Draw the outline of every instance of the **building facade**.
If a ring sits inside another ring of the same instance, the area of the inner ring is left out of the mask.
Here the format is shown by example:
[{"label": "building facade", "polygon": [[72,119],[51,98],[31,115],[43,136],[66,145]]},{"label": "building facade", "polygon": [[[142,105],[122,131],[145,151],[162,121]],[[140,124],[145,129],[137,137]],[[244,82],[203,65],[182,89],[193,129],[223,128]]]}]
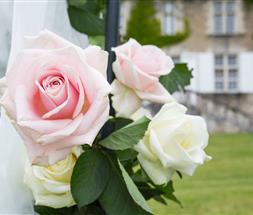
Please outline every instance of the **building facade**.
[{"label": "building facade", "polygon": [[[190,35],[183,42],[167,47],[165,45],[164,50],[177,62],[186,62],[190,68],[193,68],[193,78],[186,94],[184,95],[176,95],[177,98],[188,106],[190,112],[200,114],[207,119],[209,130],[219,132],[230,132],[253,131],[253,6],[245,0],[153,0],[156,11],[155,16],[160,20],[162,33],[165,35],[173,35],[183,30],[186,19],[190,26]],[[125,0],[121,7],[121,26],[120,30],[122,35],[126,34],[127,22],[129,19],[131,9],[137,1]]]}]

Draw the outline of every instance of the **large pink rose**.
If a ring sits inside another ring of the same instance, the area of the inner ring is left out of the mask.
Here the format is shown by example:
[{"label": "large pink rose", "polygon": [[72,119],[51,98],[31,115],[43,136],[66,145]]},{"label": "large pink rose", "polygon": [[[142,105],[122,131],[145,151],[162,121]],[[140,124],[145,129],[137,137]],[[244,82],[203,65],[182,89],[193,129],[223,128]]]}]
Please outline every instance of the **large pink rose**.
[{"label": "large pink rose", "polygon": [[[145,100],[157,103],[166,103],[173,100],[173,99],[166,89],[159,83],[159,76],[168,74],[174,66],[173,60],[162,51],[162,50],[155,46],[151,45],[140,45],[135,39],[130,39],[128,42],[113,49],[116,54],[116,60],[113,64],[113,70],[117,79],[112,83],[114,97],[113,98],[113,105],[120,116],[128,116],[138,109],[140,106],[141,100]],[[128,106],[122,105],[128,99]]]},{"label": "large pink rose", "polygon": [[59,160],[63,159],[71,150],[74,145],[91,144],[101,128],[107,120],[109,116],[109,108],[108,95],[110,91],[110,85],[106,82],[107,53],[96,46],[91,46],[83,50],[58,36],[48,31],[43,31],[36,37],[27,38],[24,43],[24,48],[20,54],[13,60],[6,74],[6,81],[7,87],[1,100],[1,103],[12,120],[14,125],[22,137],[27,148],[30,159],[33,163],[46,164],[52,164]]}]

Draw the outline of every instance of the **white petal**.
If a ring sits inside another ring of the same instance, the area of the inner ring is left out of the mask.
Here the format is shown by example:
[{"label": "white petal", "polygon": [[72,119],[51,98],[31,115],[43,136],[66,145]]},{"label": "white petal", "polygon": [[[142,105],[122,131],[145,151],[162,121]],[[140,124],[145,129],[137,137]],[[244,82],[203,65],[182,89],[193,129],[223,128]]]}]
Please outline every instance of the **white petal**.
[{"label": "white petal", "polygon": [[152,116],[151,112],[147,109],[140,107],[142,108],[140,108],[134,113],[129,117],[134,121],[135,121],[145,116],[150,119],[152,118]]},{"label": "white petal", "polygon": [[158,160],[155,162],[146,158],[146,157],[140,154],[138,155],[138,159],[142,167],[153,182],[158,185],[164,184],[168,182],[172,177],[174,172],[173,170],[168,168],[164,168],[161,164],[159,160]]},{"label": "white petal", "polygon": [[134,113],[141,107],[141,101],[137,96],[134,91],[119,82],[120,81],[114,80],[112,84],[112,95],[113,93],[112,102],[113,108],[115,109],[116,113],[117,116],[126,117],[128,118]]}]

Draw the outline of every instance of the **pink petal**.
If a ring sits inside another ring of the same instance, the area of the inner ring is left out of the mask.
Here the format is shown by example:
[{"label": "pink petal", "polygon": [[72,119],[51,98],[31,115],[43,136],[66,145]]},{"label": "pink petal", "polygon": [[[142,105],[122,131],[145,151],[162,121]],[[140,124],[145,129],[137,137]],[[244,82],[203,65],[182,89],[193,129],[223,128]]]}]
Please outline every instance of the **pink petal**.
[{"label": "pink petal", "polygon": [[149,86],[154,84],[154,82],[158,82],[158,78],[152,76],[145,73],[144,73],[135,66],[132,64],[130,60],[126,58],[122,64],[121,66],[118,61],[115,61],[113,64],[113,70],[115,74],[115,75],[120,82],[131,88],[138,90],[144,90],[144,89],[149,87]]},{"label": "pink petal", "polygon": [[66,47],[73,46],[73,44],[66,40],[61,37],[60,37],[52,32],[48,31],[49,30],[44,30],[39,33],[38,36],[35,36],[25,37],[24,46],[25,49],[57,49]]},{"label": "pink petal", "polygon": [[48,95],[37,80],[35,81],[37,82],[35,82],[39,90],[39,94],[34,95],[37,96],[39,95],[41,97],[36,99],[37,100],[41,99],[41,100],[43,104],[43,105],[47,111],[51,110],[57,107],[55,103],[53,101]]},{"label": "pink petal", "polygon": [[90,46],[84,50],[85,56],[86,56],[86,60],[89,65],[94,68],[98,71],[102,73],[105,78],[107,77],[106,71],[107,72],[108,54],[107,52],[103,50],[98,46]]},{"label": "pink petal", "polygon": [[135,91],[138,96],[143,100],[145,100],[158,103],[162,103],[163,104],[169,102],[174,101],[174,99],[170,94],[159,82],[156,82],[152,85],[151,85],[147,88],[142,91],[137,90]]},{"label": "pink petal", "polygon": [[79,116],[74,119],[64,128],[55,132],[54,132],[47,134],[41,136],[37,141],[42,144],[46,144],[58,141],[70,135],[77,130],[77,129],[81,122],[83,118],[83,114],[80,114]]},{"label": "pink petal", "polygon": [[42,116],[42,119],[48,119],[48,118],[52,119],[71,118],[76,106],[78,99],[78,93],[72,85],[68,80],[66,76],[65,78],[67,89],[67,98],[63,103],[52,110],[46,113]]},{"label": "pink petal", "polygon": [[75,88],[79,94],[78,102],[77,103],[75,109],[73,113],[73,118],[74,118],[84,110],[85,110],[84,105],[89,105],[89,102],[87,98],[85,102],[85,90],[83,85],[81,81],[79,76],[76,74],[68,70],[65,70],[64,73],[67,77],[69,80],[69,81]]}]

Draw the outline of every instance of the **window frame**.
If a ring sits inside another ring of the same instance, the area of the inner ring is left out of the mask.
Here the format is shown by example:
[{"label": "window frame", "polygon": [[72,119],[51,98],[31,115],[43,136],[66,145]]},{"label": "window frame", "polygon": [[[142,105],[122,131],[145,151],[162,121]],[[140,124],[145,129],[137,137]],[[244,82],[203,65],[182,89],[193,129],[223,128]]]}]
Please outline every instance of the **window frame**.
[{"label": "window frame", "polygon": [[[237,34],[236,21],[237,23],[237,15],[236,11],[237,9],[237,5],[236,0],[216,0],[212,2],[214,4],[212,5],[213,11],[212,16],[213,28],[212,30],[213,34],[218,36],[221,35],[233,35]],[[220,4],[220,8],[218,12],[217,10],[217,5]],[[233,5],[229,7],[234,9],[228,9],[230,4],[231,5]],[[219,19],[219,22],[217,22],[217,19]]]},{"label": "window frame", "polygon": [[[163,33],[166,35],[175,35],[177,31],[176,30],[176,23],[177,19],[176,14],[176,4],[175,0],[167,0],[169,1],[165,1],[163,7]],[[170,11],[168,11],[166,10],[168,6],[169,4],[171,8]],[[169,18],[171,20],[168,22]],[[170,29],[167,27],[170,26]],[[170,25],[167,24],[170,23]]]},{"label": "window frame", "polygon": [[[215,55],[214,53],[214,86],[215,92],[220,93],[238,93],[239,89],[239,61],[238,63],[239,58],[237,54],[232,53],[224,54],[220,53],[216,53]],[[222,63],[217,64],[216,58],[222,56]],[[234,57],[234,63],[228,62],[231,61],[230,57]],[[220,72],[221,70],[222,75],[217,75],[218,71]],[[235,74],[231,76],[231,71]],[[222,84],[222,87],[218,87],[219,85],[221,86]],[[231,89],[231,86],[235,86],[233,87]]]}]

